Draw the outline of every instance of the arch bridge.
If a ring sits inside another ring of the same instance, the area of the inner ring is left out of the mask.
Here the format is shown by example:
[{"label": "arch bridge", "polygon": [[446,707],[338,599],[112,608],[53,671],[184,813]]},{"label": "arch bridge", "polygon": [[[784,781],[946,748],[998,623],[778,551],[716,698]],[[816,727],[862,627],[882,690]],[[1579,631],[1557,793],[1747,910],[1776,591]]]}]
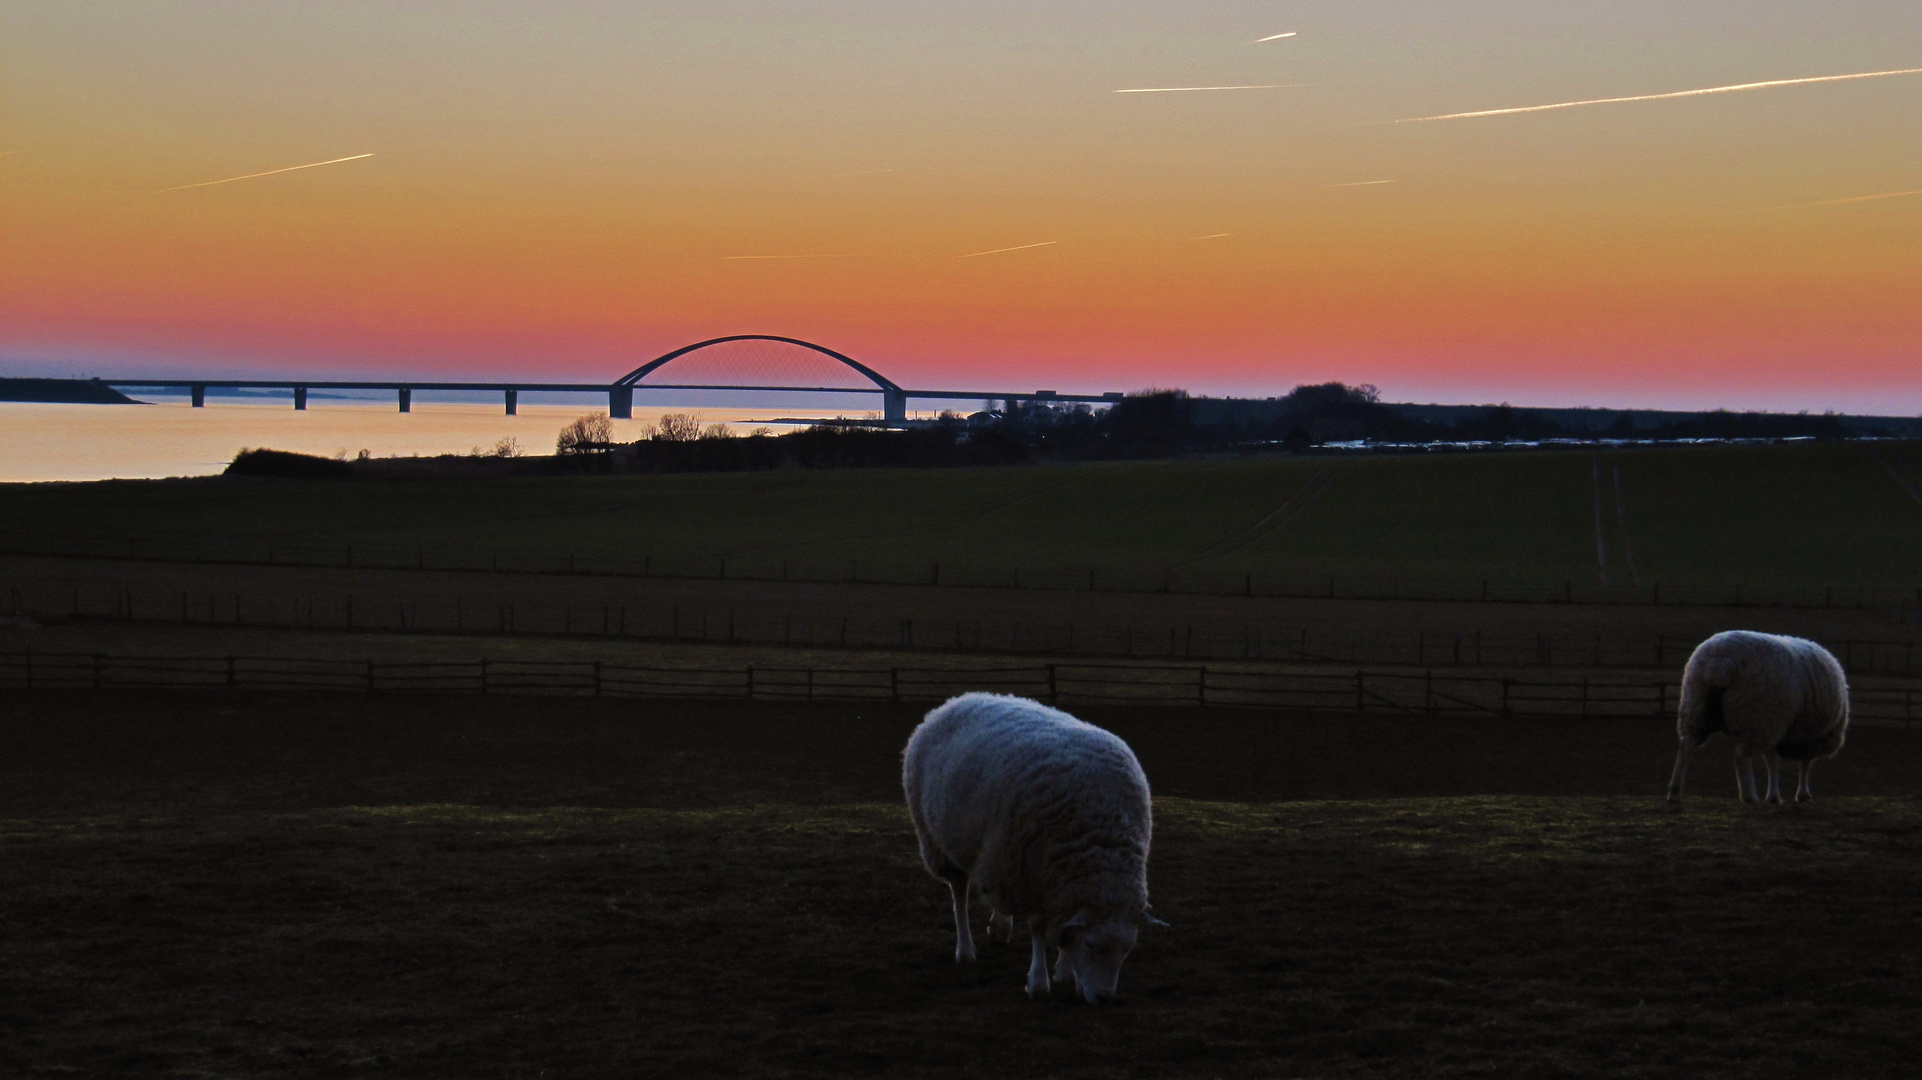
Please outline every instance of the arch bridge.
[{"label": "arch bridge", "polygon": [[[521,392],[606,392],[611,418],[631,418],[636,393],[663,391],[719,391],[753,393],[879,394],[884,426],[906,424],[909,400],[989,400],[1111,403],[1125,396],[1120,393],[1075,394],[1052,391],[907,389],[869,366],[829,347],[797,338],[776,335],[742,334],[707,339],[670,351],[607,383],[558,383],[511,381],[360,381],[313,379],[251,380],[193,378],[183,379],[102,379],[108,385],[134,389],[146,387],[188,390],[193,407],[203,407],[208,389],[291,389],[295,410],[306,410],[309,390],[380,390],[396,392],[399,412],[410,412],[413,391],[502,392],[506,414],[516,414]],[[730,369],[745,366],[760,379],[729,378]]]}]

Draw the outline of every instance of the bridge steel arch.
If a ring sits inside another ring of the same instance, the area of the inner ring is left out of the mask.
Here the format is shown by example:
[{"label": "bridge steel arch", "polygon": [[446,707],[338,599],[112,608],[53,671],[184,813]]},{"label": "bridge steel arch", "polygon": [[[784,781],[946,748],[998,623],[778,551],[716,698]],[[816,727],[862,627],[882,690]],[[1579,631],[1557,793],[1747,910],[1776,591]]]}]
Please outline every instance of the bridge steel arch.
[{"label": "bridge steel arch", "polygon": [[905,421],[907,393],[899,385],[873,369],[840,352],[815,343],[792,337],[757,334],[742,334],[713,338],[676,349],[641,366],[616,380],[610,388],[610,415],[616,418],[631,418],[633,389],[648,375],[681,357],[701,349],[734,341],[769,341],[790,344],[811,350],[838,361],[871,381],[882,395],[884,421]]}]

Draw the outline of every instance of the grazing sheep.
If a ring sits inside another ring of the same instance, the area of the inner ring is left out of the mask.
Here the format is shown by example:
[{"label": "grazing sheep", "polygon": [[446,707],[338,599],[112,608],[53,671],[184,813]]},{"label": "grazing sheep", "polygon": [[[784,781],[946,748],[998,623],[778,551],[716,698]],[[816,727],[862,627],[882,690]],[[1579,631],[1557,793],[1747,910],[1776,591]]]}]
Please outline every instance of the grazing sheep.
[{"label": "grazing sheep", "polygon": [[1680,801],[1689,755],[1713,733],[1722,731],[1735,740],[1738,795],[1744,801],[1761,802],[1754,773],[1754,758],[1764,757],[1767,773],[1767,801],[1781,803],[1779,760],[1785,758],[1798,762],[1797,802],[1812,799],[1810,776],[1813,760],[1834,755],[1844,743],[1848,722],[1849,699],[1845,673],[1833,655],[1816,643],[1799,638],[1747,631],[1726,631],[1710,637],[1694,650],[1684,670],[1678,724],[1680,744],[1668,791],[1668,801]]},{"label": "grazing sheep", "polygon": [[925,866],[951,889],[957,936],[956,962],[976,958],[967,912],[971,882],[991,907],[990,933],[1025,918],[1031,936],[1030,997],[1050,991],[1045,949],[1059,949],[1054,980],[1073,978],[1083,999],[1093,1004],[1113,997],[1121,967],[1144,923],[1160,924],[1149,913],[1146,872],[1152,827],[1148,782],[1128,745],[1112,734],[1029,699],[973,692],[934,708],[912,734],[904,751],[903,785]]}]

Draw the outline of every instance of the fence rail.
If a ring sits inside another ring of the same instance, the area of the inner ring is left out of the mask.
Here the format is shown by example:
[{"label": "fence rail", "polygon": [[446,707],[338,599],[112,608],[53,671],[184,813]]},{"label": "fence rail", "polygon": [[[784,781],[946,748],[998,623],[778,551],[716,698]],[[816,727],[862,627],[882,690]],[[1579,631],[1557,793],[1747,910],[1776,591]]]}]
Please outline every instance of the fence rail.
[{"label": "fence rail", "polygon": [[[674,604],[572,603],[565,596],[539,602],[348,592],[331,594],[180,590],[149,586],[61,586],[42,582],[0,586],[0,613],[48,618],[81,618],[136,623],[475,635],[545,636],[991,654],[1382,665],[1447,668],[1497,667],[1663,669],[1682,664],[1697,640],[1635,633],[1457,632],[1411,629],[1349,634],[1287,626],[1272,619],[1223,624],[1193,621],[1119,624],[1041,618],[1003,619],[821,616],[769,607],[707,609]],[[1916,640],[1829,639],[1822,641],[1853,675],[1922,675],[1922,652]]]},{"label": "fence rail", "polygon": [[308,568],[401,570],[514,575],[572,575],[637,578],[770,581],[1224,596],[1473,602],[1619,604],[1673,606],[1835,608],[1922,607],[1922,584],[1906,585],[1699,583],[1604,584],[1593,580],[1504,580],[1488,578],[1431,578],[1232,571],[1202,567],[1100,566],[999,566],[850,559],[749,559],[691,554],[645,554],[637,558],[511,550],[401,548],[360,545],[271,545],[113,536],[13,536],[0,543],[3,554],[138,561]]},{"label": "fence rail", "polygon": [[[976,689],[1012,693],[1056,703],[1213,707],[1438,717],[1668,717],[1679,700],[1679,685],[1673,680],[1524,679],[1425,672],[1315,672],[1211,668],[1207,666],[1058,663],[1012,666],[848,668],[787,666],[663,667],[588,661],[559,662],[506,660],[387,662],[248,656],[126,656],[76,652],[0,653],[0,689],[204,689],[394,693],[504,693],[772,700],[935,701]],[[1852,709],[1858,719],[1912,723],[1922,716],[1922,686],[1853,688]]]}]

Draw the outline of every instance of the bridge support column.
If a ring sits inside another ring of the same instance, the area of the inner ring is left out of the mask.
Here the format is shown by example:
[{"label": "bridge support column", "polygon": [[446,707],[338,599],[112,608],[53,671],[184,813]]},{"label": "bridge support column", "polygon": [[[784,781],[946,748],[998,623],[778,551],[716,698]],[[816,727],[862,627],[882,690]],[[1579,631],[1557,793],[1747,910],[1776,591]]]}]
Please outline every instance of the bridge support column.
[{"label": "bridge support column", "polygon": [[293,406],[296,411],[305,411],[307,408],[308,388],[304,387],[295,387],[293,394]]},{"label": "bridge support column", "polygon": [[203,408],[205,404],[206,388],[204,385],[194,385],[190,387],[190,395],[191,407],[198,408]]},{"label": "bridge support column", "polygon": [[906,421],[906,395],[898,388],[883,388],[884,420],[890,424]]},{"label": "bridge support column", "polygon": [[616,385],[609,388],[609,416],[613,419],[631,419],[632,413],[633,387],[626,385]]},{"label": "bridge support column", "polygon": [[402,387],[398,389],[398,410],[402,413],[411,413],[411,388]]},{"label": "bridge support column", "polygon": [[505,407],[505,415],[512,416],[517,414],[517,390],[509,389],[504,391]]}]

